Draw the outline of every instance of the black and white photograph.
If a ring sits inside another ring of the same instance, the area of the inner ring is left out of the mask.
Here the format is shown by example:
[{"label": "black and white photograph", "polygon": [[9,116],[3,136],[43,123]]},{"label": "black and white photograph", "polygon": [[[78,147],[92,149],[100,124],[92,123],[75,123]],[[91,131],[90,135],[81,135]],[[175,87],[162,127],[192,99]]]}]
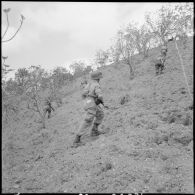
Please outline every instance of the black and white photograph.
[{"label": "black and white photograph", "polygon": [[193,105],[194,13],[194,2],[97,2],[33,1],[1,1],[1,68],[2,144],[2,193],[76,193],[80,194],[97,193],[122,194],[167,193],[194,194],[194,162]]}]

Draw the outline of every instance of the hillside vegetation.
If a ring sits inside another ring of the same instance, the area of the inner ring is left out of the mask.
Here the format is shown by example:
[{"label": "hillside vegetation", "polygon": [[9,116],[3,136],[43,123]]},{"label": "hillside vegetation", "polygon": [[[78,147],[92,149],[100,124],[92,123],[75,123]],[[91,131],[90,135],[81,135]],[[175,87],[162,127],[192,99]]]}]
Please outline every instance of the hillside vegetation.
[{"label": "hillside vegetation", "polygon": [[[42,130],[35,115],[25,109],[21,110],[17,118],[3,127],[2,136],[2,180],[3,192],[49,192],[120,193],[140,192],[161,193],[193,193],[194,189],[193,182],[193,118],[193,106],[187,90],[178,54],[173,41],[168,46],[168,55],[164,74],[156,76],[153,60],[160,52],[160,48],[155,48],[149,51],[149,57],[144,59],[137,55],[134,66],[135,76],[134,80],[129,80],[129,67],[124,63],[113,64],[100,69],[104,77],[101,82],[105,104],[113,108],[105,110],[105,118],[99,130],[106,132],[93,141],[87,134],[84,138],[86,145],[76,148],[71,147],[84,113],[81,96],[80,77],[63,90],[63,105],[55,110],[51,118],[46,120],[46,128]],[[187,48],[183,50],[182,43],[177,43],[183,59],[190,89],[193,95],[193,41],[191,37],[187,43]],[[122,97],[127,97],[121,106],[120,102]]]}]

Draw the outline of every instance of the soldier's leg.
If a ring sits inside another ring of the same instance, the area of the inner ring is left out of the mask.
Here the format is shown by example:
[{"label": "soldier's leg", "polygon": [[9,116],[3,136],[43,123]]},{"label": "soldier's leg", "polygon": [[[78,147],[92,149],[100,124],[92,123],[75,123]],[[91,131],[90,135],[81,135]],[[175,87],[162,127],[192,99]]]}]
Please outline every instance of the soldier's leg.
[{"label": "soldier's leg", "polygon": [[81,136],[85,134],[89,129],[92,124],[95,117],[95,113],[97,113],[93,110],[88,109],[83,122],[82,123],[77,134],[77,135]]},{"label": "soldier's leg", "polygon": [[84,120],[81,125],[77,134],[73,143],[73,147],[78,147],[80,143],[81,145],[82,143],[80,139],[82,135],[84,135],[92,124],[96,113],[96,107],[92,108],[86,110],[86,114]]},{"label": "soldier's leg", "polygon": [[73,147],[78,147],[80,143],[81,145],[82,143],[80,139],[82,135],[84,135],[92,124],[95,116],[96,110],[96,108],[92,108],[94,109],[88,109],[86,110],[86,114],[84,120],[80,126],[79,130],[77,134],[73,143]]},{"label": "soldier's leg", "polygon": [[97,136],[98,135],[102,133],[98,131],[98,127],[102,122],[104,117],[104,113],[102,109],[98,106],[97,108],[96,115],[93,126],[91,131],[91,135],[93,136]]},{"label": "soldier's leg", "polygon": [[94,121],[95,124],[101,124],[103,120],[104,116],[104,113],[102,109],[98,106],[97,105],[96,117]]},{"label": "soldier's leg", "polygon": [[165,65],[161,64],[160,69],[160,74],[164,73],[163,72],[164,66]]}]

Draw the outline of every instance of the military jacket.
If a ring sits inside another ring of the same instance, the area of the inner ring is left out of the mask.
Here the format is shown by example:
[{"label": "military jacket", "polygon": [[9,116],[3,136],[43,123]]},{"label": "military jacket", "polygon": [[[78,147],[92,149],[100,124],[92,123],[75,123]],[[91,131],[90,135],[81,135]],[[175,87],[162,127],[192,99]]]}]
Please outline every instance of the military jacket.
[{"label": "military jacket", "polygon": [[103,99],[102,92],[100,85],[97,81],[93,80],[93,81],[90,82],[92,83],[88,83],[85,88],[82,94],[82,97],[84,97],[85,107],[84,107],[85,109],[96,106],[95,102],[95,98],[98,98]]}]

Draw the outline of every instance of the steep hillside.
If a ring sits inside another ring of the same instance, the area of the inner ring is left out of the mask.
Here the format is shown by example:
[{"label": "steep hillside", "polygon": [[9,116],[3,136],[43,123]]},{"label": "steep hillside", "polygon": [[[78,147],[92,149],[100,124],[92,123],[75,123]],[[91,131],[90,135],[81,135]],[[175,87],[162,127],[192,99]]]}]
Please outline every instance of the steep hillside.
[{"label": "steep hillside", "polygon": [[[64,90],[64,98],[62,107],[58,108],[51,118],[47,122],[47,129],[40,129],[39,124],[34,122],[37,118],[27,111],[23,110],[22,120],[14,121],[8,126],[3,128],[3,138],[2,143],[3,155],[2,163],[3,167],[2,182],[3,192],[57,192],[120,193],[140,192],[175,193],[193,193],[193,141],[192,120],[193,110],[190,106],[192,102],[187,91],[179,58],[174,43],[169,43],[168,58],[165,73],[156,77],[152,59],[159,53],[159,48],[151,50],[147,59],[143,60],[138,55],[135,66],[135,80],[129,80],[128,66],[124,64],[114,64],[101,69],[104,76],[101,83],[104,94],[105,103],[113,108],[105,111],[105,117],[101,128],[106,134],[102,135],[97,139],[91,140],[85,135],[86,145],[76,148],[70,148],[84,113],[82,106],[80,83],[80,79]],[[189,39],[186,51],[179,42],[178,45],[184,61],[185,68],[192,95],[193,93],[193,50],[192,39]],[[120,101],[125,95],[127,101],[121,105]]]}]

